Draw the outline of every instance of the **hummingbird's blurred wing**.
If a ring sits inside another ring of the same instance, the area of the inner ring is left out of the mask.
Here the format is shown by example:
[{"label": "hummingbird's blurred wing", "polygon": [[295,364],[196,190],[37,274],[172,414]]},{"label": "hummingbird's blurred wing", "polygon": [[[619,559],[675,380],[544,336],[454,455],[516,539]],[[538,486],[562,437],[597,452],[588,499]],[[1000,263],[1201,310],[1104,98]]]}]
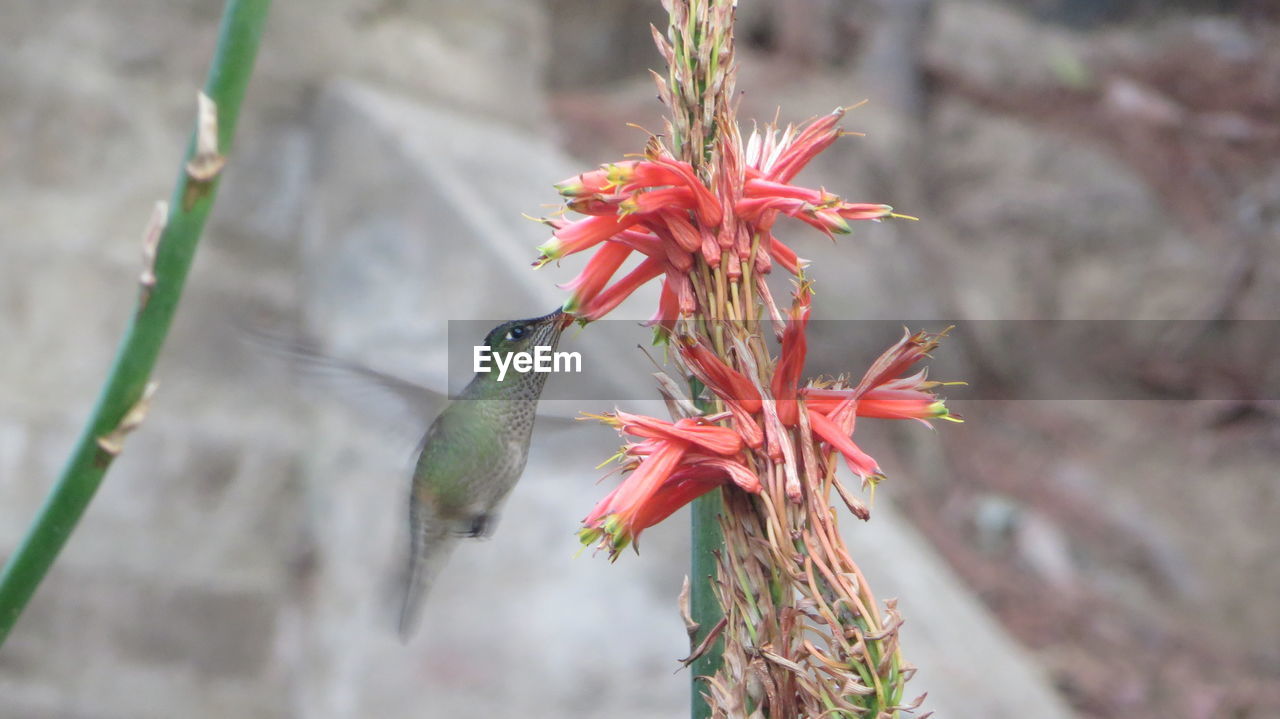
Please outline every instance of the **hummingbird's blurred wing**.
[{"label": "hummingbird's blurred wing", "polygon": [[[381,420],[389,434],[402,441],[405,447],[415,446],[421,450],[421,428],[429,424],[450,403],[447,396],[417,382],[353,361],[328,355],[315,340],[274,332],[258,326],[240,325],[240,335],[259,351],[280,361],[288,367],[292,375],[346,403],[368,412]],[[573,424],[572,418],[539,413],[540,424],[567,427]]]},{"label": "hummingbird's blurred wing", "polygon": [[421,437],[421,430],[449,404],[446,396],[423,385],[360,363],[332,356],[324,352],[317,342],[305,338],[278,333],[255,326],[240,326],[241,337],[263,354],[272,358],[287,368],[291,377],[301,381],[307,386],[375,417],[388,433],[407,447],[415,445]]},{"label": "hummingbird's blurred wing", "polygon": [[394,401],[402,405],[401,410],[409,412],[419,419],[430,419],[441,411],[448,401],[446,396],[423,385],[357,362],[328,355],[315,343],[304,339],[265,334],[256,329],[250,337],[255,344],[288,362],[291,369],[310,380],[321,382],[347,394],[360,393],[383,395],[381,399]]}]

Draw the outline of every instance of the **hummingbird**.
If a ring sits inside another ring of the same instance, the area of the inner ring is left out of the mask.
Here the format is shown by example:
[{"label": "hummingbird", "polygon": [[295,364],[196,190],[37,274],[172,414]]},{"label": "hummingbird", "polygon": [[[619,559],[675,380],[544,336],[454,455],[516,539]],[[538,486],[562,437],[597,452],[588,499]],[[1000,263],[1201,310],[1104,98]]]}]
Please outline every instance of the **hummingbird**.
[{"label": "hummingbird", "polygon": [[[486,538],[494,530],[497,508],[517,483],[526,465],[537,405],[548,373],[501,371],[492,362],[490,371],[478,373],[432,423],[421,442],[409,492],[410,551],[402,582],[403,596],[398,629],[402,641],[408,641],[415,630],[428,589],[458,538]],[[558,310],[544,316],[501,323],[486,335],[484,342],[494,357],[548,347],[554,353],[563,330],[573,321],[573,315]]]}]

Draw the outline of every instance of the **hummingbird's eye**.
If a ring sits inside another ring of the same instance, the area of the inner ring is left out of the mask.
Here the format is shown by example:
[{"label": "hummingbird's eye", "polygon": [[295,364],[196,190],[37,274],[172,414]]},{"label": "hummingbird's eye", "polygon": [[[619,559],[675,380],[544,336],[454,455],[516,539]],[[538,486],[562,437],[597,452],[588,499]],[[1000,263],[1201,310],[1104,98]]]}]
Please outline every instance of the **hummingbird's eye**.
[{"label": "hummingbird's eye", "polygon": [[524,337],[527,331],[526,327],[522,326],[518,326],[511,329],[506,335],[506,339],[510,341],[515,341]]}]

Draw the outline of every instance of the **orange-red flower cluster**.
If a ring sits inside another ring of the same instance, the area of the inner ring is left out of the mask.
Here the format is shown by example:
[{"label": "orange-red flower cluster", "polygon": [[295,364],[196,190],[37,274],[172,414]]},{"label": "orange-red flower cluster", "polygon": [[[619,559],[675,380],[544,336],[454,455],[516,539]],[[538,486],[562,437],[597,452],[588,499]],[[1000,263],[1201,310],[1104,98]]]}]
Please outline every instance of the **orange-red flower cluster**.
[{"label": "orange-red flower cluster", "polygon": [[806,421],[814,436],[840,453],[851,470],[866,481],[880,478],[879,464],[852,440],[856,417],[928,420],[955,419],[931,390],[940,383],[928,381],[924,370],[902,377],[908,369],[936,347],[939,334],[909,333],[879,357],[856,386],[847,389],[800,385],[806,351],[805,332],[811,295],[803,285],[796,295],[792,318],[784,332],[780,357],[768,389],[739,370],[734,369],[701,344],[679,343],[679,350],[688,369],[723,402],[734,420],[731,428],[708,424],[706,419],[682,419],[676,423],[620,412],[603,418],[622,432],[642,439],[623,448],[631,474],[586,517],[580,536],[585,545],[601,540],[613,557],[648,527],[658,523],[680,507],[716,487],[731,484],[754,494],[760,491],[759,479],[745,451],[762,451],[773,461],[783,461],[791,431]]},{"label": "orange-red flower cluster", "polygon": [[680,507],[720,485],[731,483],[750,493],[760,493],[758,476],[745,462],[742,440],[734,430],[697,419],[684,418],[674,423],[615,410],[612,414],[595,417],[618,428],[620,433],[641,439],[637,442],[628,442],[619,454],[630,473],[626,480],[601,500],[585,519],[580,535],[583,545],[603,539],[613,557],[634,540],[642,530],[660,522]]},{"label": "orange-red flower cluster", "polygon": [[[850,232],[848,220],[873,220],[894,215],[888,205],[847,202],[825,191],[791,184],[791,180],[807,163],[842,134],[837,125],[845,110],[839,109],[797,131],[753,133],[745,148],[727,148],[738,155],[721,163],[714,194],[688,163],[675,159],[660,143],[650,142],[644,158],[607,165],[556,184],[569,210],[585,215],[581,220],[545,219],[554,230],[552,239],[540,247],[536,266],[593,248],[599,248],[578,276],[562,287],[572,292],[564,310],[585,320],[601,319],[641,285],[660,276],[664,277],[659,306],[651,322],[664,324],[694,309],[694,294],[688,275],[698,255],[713,269],[725,262],[731,280],[741,276],[743,265],[753,262],[756,276],[768,273],[775,262],[797,275],[806,263],[771,231],[778,215],[795,217],[829,234]],[[614,278],[633,252],[645,258],[621,278]]]},{"label": "orange-red flower cluster", "polygon": [[[700,174],[657,141],[650,141],[642,158],[609,164],[557,184],[567,209],[585,216],[580,219],[548,218],[554,237],[540,247],[536,267],[581,251],[595,250],[582,271],[564,286],[571,294],[563,309],[586,322],[604,317],[644,283],[662,277],[660,300],[651,322],[672,329],[676,319],[699,311],[691,272],[700,263],[734,284],[749,273],[772,316],[781,320],[763,277],[777,264],[801,278],[806,262],[773,234],[778,217],[794,217],[828,234],[849,232],[849,220],[874,220],[895,215],[887,205],[848,202],[823,190],[792,184],[798,172],[842,134],[837,125],[845,110],[839,109],[800,128],[753,133],[743,148],[733,128],[721,127],[716,160]],[[840,453],[853,471],[865,480],[879,478],[880,466],[851,440],[857,416],[927,420],[949,416],[923,373],[902,376],[936,344],[936,335],[908,335],[877,361],[856,386],[806,383],[802,380],[811,294],[802,278],[783,336],[779,361],[759,374],[751,351],[739,346],[737,360],[683,335],[675,337],[681,364],[724,404],[725,415],[672,422],[620,412],[600,417],[631,438],[619,455],[629,476],[587,515],[580,536],[586,545],[600,541],[614,557],[643,531],[702,494],[723,485],[760,493],[760,460],[786,466],[786,496],[799,501],[803,491],[797,470],[796,436],[810,436]],[[622,271],[634,253],[641,261]],[[732,419],[725,427],[712,422]]]}]

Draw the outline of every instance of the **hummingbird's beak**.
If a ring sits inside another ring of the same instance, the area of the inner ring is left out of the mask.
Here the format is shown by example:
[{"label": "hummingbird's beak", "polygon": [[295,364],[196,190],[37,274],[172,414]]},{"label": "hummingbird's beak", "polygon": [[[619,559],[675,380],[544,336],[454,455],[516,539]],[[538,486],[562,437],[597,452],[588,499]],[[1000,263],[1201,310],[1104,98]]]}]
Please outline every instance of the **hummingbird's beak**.
[{"label": "hummingbird's beak", "polygon": [[576,318],[575,315],[566,312],[562,309],[560,309],[553,313],[552,312],[552,317],[558,318],[559,323],[559,327],[562,331],[570,326]]}]

